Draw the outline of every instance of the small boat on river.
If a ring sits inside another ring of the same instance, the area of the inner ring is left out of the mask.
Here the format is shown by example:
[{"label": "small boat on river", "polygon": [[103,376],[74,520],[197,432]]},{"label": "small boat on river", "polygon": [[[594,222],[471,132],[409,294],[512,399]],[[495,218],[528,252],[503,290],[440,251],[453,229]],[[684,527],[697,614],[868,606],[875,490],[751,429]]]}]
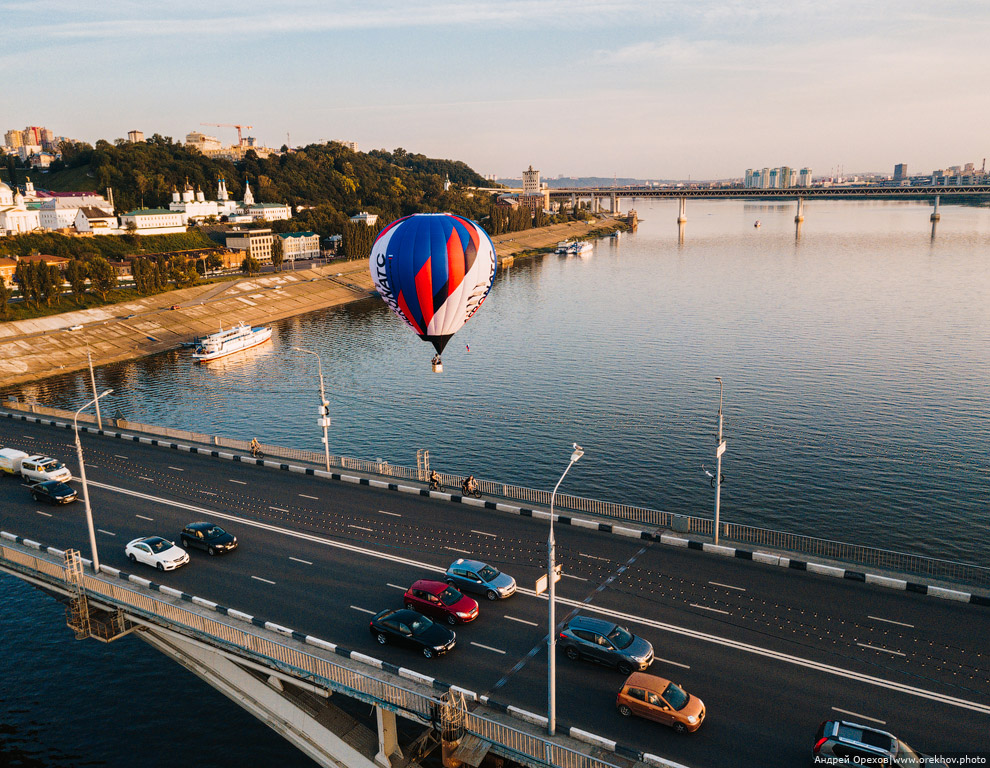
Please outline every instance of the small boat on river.
[{"label": "small boat on river", "polygon": [[226,330],[221,328],[219,332],[207,336],[200,340],[193,354],[194,359],[201,362],[205,362],[218,359],[243,350],[262,344],[270,339],[272,332],[272,327],[252,327],[241,322],[233,328]]}]

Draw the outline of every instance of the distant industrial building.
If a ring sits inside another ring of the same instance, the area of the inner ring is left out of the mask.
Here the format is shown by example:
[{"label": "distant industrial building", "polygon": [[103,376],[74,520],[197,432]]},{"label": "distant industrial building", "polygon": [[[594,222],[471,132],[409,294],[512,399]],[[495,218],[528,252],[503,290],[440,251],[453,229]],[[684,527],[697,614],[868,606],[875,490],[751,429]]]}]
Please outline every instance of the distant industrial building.
[{"label": "distant industrial building", "polygon": [[908,179],[907,164],[902,163],[900,164],[896,164],[894,168],[894,173],[893,180],[896,182],[904,181]]}]

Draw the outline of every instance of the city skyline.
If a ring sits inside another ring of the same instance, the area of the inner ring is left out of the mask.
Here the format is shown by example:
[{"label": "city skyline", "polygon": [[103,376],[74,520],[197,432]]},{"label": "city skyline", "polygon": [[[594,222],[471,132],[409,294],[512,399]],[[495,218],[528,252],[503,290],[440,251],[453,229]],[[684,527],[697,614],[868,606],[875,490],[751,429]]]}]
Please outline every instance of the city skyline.
[{"label": "city skyline", "polygon": [[[698,179],[741,177],[746,167],[812,166],[817,177],[841,166],[846,172],[891,171],[898,162],[922,171],[973,162],[979,167],[990,146],[985,133],[990,107],[980,96],[979,79],[990,61],[983,42],[990,27],[990,7],[973,0],[955,0],[930,8],[916,0],[814,3],[606,0],[402,3],[377,0],[360,5],[299,0],[278,6],[223,2],[205,7],[181,0],[166,7],[120,2],[94,3],[0,2],[13,30],[0,60],[7,81],[3,131],[38,124],[83,141],[122,138],[133,129],[182,139],[196,129],[236,144],[234,129],[200,126],[204,123],[248,123],[262,146],[300,145],[325,140],[355,141],[361,150],[402,148],[434,157],[462,160],[482,174],[516,178],[529,163],[544,175]],[[34,64],[53,55],[63,64],[53,71]],[[61,87],[44,88],[45,77],[56,77]]]}]

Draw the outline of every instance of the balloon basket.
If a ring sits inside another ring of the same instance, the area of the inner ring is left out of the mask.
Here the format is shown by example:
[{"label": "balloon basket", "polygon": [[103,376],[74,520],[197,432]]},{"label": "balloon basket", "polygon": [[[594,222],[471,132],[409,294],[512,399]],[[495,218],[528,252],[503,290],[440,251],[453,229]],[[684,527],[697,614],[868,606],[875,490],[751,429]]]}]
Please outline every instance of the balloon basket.
[{"label": "balloon basket", "polygon": [[442,362],[437,361],[432,363],[432,371],[435,373],[443,373],[443,367]]}]

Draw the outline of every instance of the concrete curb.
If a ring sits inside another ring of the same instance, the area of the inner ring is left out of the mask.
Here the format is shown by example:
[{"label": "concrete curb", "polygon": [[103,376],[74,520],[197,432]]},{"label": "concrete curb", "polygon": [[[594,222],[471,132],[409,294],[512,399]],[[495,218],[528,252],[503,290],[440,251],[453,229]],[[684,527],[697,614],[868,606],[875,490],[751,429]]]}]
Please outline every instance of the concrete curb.
[{"label": "concrete curb", "polygon": [[[782,555],[698,541],[666,533],[653,532],[584,518],[555,514],[556,523],[650,541],[657,541],[665,545],[686,548],[726,557],[731,557],[863,583],[986,607],[990,607],[990,597],[932,584],[913,582],[892,577],[796,559]],[[90,433],[198,454],[345,482],[416,495],[534,518],[549,518],[549,512],[489,500],[467,499],[457,494],[334,472],[232,453],[171,442],[165,439],[151,438],[110,430],[100,430],[93,426],[80,425],[79,429]],[[26,414],[0,411],[1,417],[71,429],[72,424]]]}]

